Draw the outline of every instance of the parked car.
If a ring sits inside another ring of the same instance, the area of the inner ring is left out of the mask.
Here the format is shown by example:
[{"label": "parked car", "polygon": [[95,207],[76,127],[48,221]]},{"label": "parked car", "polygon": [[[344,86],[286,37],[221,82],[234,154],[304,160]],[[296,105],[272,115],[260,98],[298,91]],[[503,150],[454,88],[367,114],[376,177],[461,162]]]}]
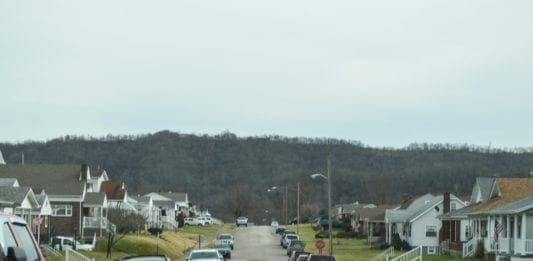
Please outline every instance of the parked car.
[{"label": "parked car", "polygon": [[140,255],[138,256],[131,256],[125,257],[120,260],[124,261],[170,261],[172,260],[168,257],[164,255]]},{"label": "parked car", "polygon": [[189,261],[197,260],[206,261],[223,261],[224,259],[217,249],[201,249],[199,250],[195,250],[191,251],[187,258],[184,260]]},{"label": "parked car", "polygon": [[292,251],[291,255],[289,257],[288,261],[296,261],[298,257],[303,255],[307,255],[311,254],[309,252],[301,251]]},{"label": "parked car", "polygon": [[315,239],[322,238],[329,238],[329,232],[327,231],[320,231],[315,234]]},{"label": "parked car", "polygon": [[296,260],[297,261],[308,261],[308,259],[309,255],[307,254],[302,254],[298,256]]},{"label": "parked car", "polygon": [[45,261],[39,246],[36,241],[27,225],[26,221],[20,217],[8,214],[0,214],[0,260],[26,260]]},{"label": "parked car", "polygon": [[196,218],[201,225],[210,225],[212,223],[211,218],[203,217],[198,217]]},{"label": "parked car", "polygon": [[287,252],[287,256],[289,256],[291,255],[293,251],[304,251],[306,244],[306,242],[302,240],[293,239],[288,242],[287,249],[286,254]]},{"label": "parked car", "polygon": [[282,246],[283,248],[287,248],[291,240],[299,239],[299,236],[295,234],[287,234],[287,236],[286,234],[282,240]]},{"label": "parked car", "polygon": [[184,224],[187,225],[197,226],[201,226],[205,225],[206,221],[198,218],[197,218],[188,217],[184,219]]},{"label": "parked car", "polygon": [[310,254],[307,259],[307,261],[336,261],[336,258],[333,256],[328,255],[314,254]]},{"label": "parked car", "polygon": [[281,234],[282,239],[286,234],[296,234],[296,232],[291,230],[284,230]]},{"label": "parked car", "polygon": [[221,255],[224,257],[222,258],[231,258],[231,249],[229,245],[229,244],[218,241],[219,242],[215,243],[214,248],[218,250]]},{"label": "parked car", "polygon": [[278,227],[277,227],[275,232],[276,234],[280,234],[284,232],[286,229],[287,228],[283,225],[278,225]]},{"label": "parked car", "polygon": [[248,218],[246,217],[238,217],[236,221],[236,225],[239,226],[246,226],[247,228]]},{"label": "parked car", "polygon": [[91,244],[83,244],[77,241],[72,237],[58,236],[56,236],[52,238],[51,244],[54,249],[59,250],[65,250],[69,248],[76,250],[81,250],[90,251],[94,250],[95,245]]},{"label": "parked car", "polygon": [[272,221],[271,223],[271,227],[278,228],[279,224],[277,221]]},{"label": "parked car", "polygon": [[231,250],[235,249],[234,248],[234,240],[233,235],[229,234],[219,234],[217,237],[217,241],[221,241],[227,243],[229,245],[230,245]]}]

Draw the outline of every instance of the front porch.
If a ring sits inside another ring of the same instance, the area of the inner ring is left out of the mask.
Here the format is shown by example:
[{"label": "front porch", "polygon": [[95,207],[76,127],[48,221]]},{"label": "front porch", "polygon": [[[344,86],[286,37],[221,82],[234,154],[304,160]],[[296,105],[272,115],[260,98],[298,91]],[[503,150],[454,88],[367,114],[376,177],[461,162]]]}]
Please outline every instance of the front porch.
[{"label": "front porch", "polygon": [[107,232],[111,232],[116,233],[116,225],[110,222],[109,221],[106,217],[83,217],[82,236],[83,237],[86,232],[97,231],[98,231],[100,237],[107,233]]}]

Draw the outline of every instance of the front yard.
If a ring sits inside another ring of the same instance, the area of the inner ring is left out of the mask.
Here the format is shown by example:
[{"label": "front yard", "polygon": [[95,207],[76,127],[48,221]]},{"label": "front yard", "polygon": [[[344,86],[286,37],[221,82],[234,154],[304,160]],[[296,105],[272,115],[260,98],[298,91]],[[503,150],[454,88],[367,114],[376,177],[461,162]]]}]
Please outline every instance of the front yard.
[{"label": "front yard", "polygon": [[[373,257],[381,253],[381,250],[375,250],[371,249],[369,243],[368,245],[364,239],[360,239],[333,238],[333,253],[337,260],[338,261],[349,261],[358,260],[364,261],[369,260]],[[299,226],[299,231],[301,238],[307,242],[306,251],[314,253],[318,253],[318,249],[314,246],[317,239],[314,238],[315,233],[309,224],[303,224]],[[462,260],[462,258],[456,257],[433,255],[424,255],[422,260],[435,261],[443,261]],[[326,243],[322,253],[328,253],[329,239],[321,239]],[[296,231],[296,226],[288,226],[288,229]],[[341,230],[334,230],[334,235]],[[482,260],[480,259],[467,259],[470,260]],[[397,251],[396,254],[401,253]]]}]

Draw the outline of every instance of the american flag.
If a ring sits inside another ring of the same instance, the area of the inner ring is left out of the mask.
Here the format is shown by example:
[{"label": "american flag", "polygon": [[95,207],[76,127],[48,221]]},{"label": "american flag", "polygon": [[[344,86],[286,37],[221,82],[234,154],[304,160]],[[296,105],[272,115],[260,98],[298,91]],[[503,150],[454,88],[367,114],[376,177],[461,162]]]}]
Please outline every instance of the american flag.
[{"label": "american flag", "polygon": [[498,237],[501,232],[503,231],[504,227],[501,223],[498,223],[498,221],[494,221],[496,222],[495,224],[494,237],[493,239],[494,243],[498,241]]}]

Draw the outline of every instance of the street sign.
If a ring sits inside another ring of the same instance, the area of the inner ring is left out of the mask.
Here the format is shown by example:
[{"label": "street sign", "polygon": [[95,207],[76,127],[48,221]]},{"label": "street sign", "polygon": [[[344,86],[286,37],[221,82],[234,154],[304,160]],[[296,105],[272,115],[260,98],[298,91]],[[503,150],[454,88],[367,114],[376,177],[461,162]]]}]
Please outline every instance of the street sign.
[{"label": "street sign", "polygon": [[320,250],[325,247],[325,244],[323,240],[317,240],[315,244],[316,248]]}]

